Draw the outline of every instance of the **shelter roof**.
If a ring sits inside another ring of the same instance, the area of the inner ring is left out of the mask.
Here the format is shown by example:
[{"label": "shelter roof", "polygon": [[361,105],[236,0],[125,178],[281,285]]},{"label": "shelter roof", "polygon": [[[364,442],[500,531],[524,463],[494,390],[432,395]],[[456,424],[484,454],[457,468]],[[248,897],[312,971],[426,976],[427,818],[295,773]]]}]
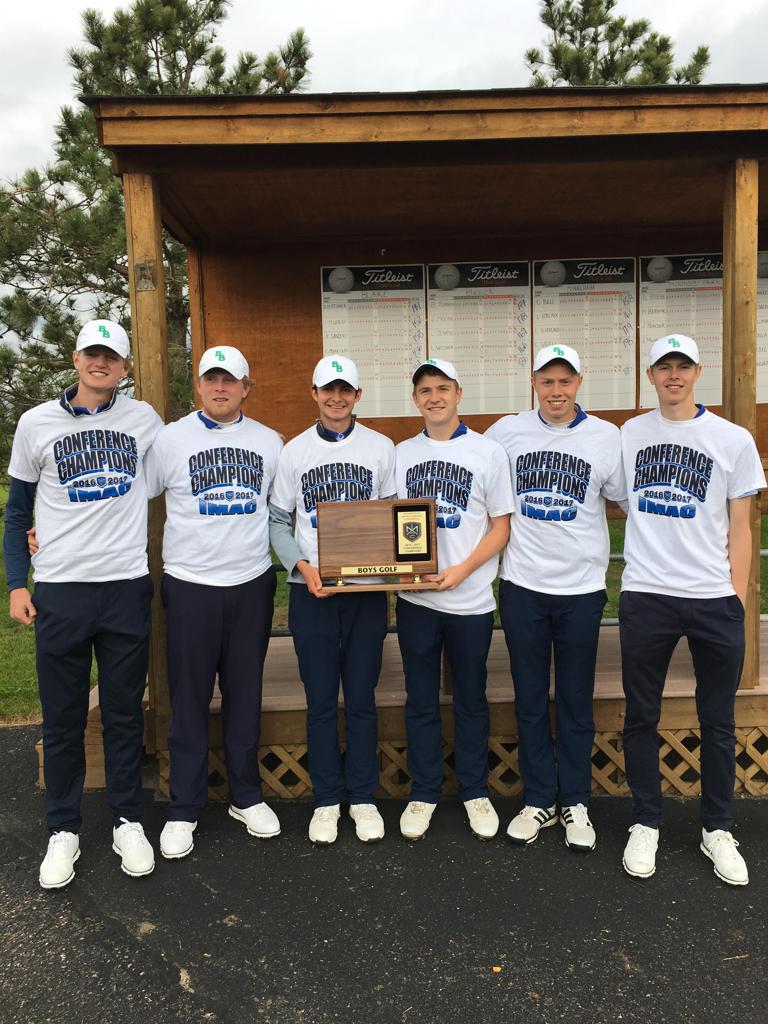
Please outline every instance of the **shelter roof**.
[{"label": "shelter roof", "polygon": [[[102,144],[113,152],[115,171],[151,172],[159,182],[166,224],[187,242],[245,244],[254,238],[353,237],[472,231],[476,235],[523,235],[566,226],[568,231],[609,230],[619,224],[720,230],[725,169],[737,157],[768,159],[768,84],[437,91],[425,92],[295,94],[283,96],[82,97],[96,115]],[[761,210],[768,210],[768,176],[761,172]]]}]

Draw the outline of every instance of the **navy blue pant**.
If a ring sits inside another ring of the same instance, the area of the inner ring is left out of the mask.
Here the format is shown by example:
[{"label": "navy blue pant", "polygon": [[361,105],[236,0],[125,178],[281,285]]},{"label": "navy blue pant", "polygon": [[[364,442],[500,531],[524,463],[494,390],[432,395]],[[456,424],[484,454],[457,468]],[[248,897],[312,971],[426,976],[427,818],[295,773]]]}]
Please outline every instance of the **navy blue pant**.
[{"label": "navy blue pant", "polygon": [[[337,805],[346,793],[350,803],[372,803],[379,783],[375,690],[381,670],[382,649],[387,627],[387,600],[384,592],[347,593],[326,598],[315,598],[303,584],[290,584],[289,622],[307,701],[307,737],[309,769],[316,807]],[[346,750],[342,759],[339,742],[338,703],[340,682],[343,689]]]},{"label": "navy blue pant", "polygon": [[701,732],[701,820],[707,830],[732,828],[732,800],[735,777],[735,730],[734,705],[744,660],[744,608],[736,595],[711,599],[680,598],[625,590],[620,597],[620,630],[623,684],[627,702],[623,738],[626,772],[633,798],[634,822],[657,828],[662,816],[658,729],[664,684],[671,656],[680,638],[686,636],[692,657],[696,682],[696,703]]},{"label": "navy blue pant", "polygon": [[[593,715],[593,694],[600,623],[606,600],[605,590],[576,595],[555,595],[532,591],[501,579],[499,590],[499,608],[510,658],[510,665],[515,694],[515,709],[518,728],[518,758],[526,805],[549,808],[559,800],[562,806],[589,804],[591,789],[591,755],[595,730]],[[553,741],[549,715],[550,666],[553,650],[555,666],[556,735]]]},{"label": "navy blue pant", "polygon": [[95,654],[98,670],[99,703],[102,721],[107,794],[115,825],[123,818],[139,822],[143,813],[141,766],[144,727],[142,701],[146,684],[152,581],[148,575],[137,579],[94,583],[37,583],[34,590],[37,674],[43,715],[43,735],[46,820],[50,831],[78,832],[81,822],[80,807],[85,775],[84,733],[87,721],[92,658]]},{"label": "navy blue pant", "polygon": [[408,767],[413,782],[410,800],[431,803],[439,802],[444,775],[441,734],[440,695],[441,656],[444,643],[452,672],[454,729],[454,765],[459,784],[459,797],[463,801],[487,796],[489,713],[486,695],[487,659],[492,634],[493,614],[461,615],[442,612],[398,598],[396,607],[399,644],[403,661],[407,695],[405,713]]},{"label": "navy blue pant", "polygon": [[170,795],[169,820],[195,821],[208,796],[208,741],[209,707],[217,673],[222,700],[221,711],[230,803],[244,809],[262,801],[258,755],[262,693],[263,666],[270,637],[276,581],[275,569],[271,566],[262,576],[243,584],[231,586],[206,586],[163,575],[162,595],[166,612],[168,675],[172,712],[168,740],[170,763]]}]

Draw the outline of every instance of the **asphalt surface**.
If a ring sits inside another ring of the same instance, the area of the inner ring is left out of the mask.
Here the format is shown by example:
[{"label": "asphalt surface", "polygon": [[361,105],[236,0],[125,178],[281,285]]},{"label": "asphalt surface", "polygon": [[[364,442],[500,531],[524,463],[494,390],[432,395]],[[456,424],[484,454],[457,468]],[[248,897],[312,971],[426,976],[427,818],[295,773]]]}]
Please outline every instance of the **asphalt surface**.
[{"label": "asphalt surface", "polygon": [[[336,846],[315,849],[305,836],[311,808],[306,802],[273,802],[284,829],[281,837],[267,842],[250,838],[221,805],[210,805],[200,820],[193,854],[178,862],[158,861],[154,875],[138,880],[124,875],[111,848],[110,818],[103,793],[86,794],[77,877],[65,891],[45,892],[38,888],[38,867],[46,842],[33,748],[37,727],[0,729],[0,1020],[3,1024],[88,1021],[133,1024],[139,1021],[236,1024],[438,1024],[586,1022],[765,1024],[768,1019],[768,800],[738,800],[736,833],[750,867],[751,885],[741,889],[719,883],[698,847],[697,802],[668,799],[657,873],[647,882],[626,877],[620,865],[629,812],[628,801],[605,797],[592,803],[599,847],[586,857],[567,850],[560,825],[544,831],[532,847],[518,848],[500,839],[481,844],[470,834],[457,801],[441,804],[425,841],[409,845],[398,836],[399,801],[382,802],[388,838],[375,845],[360,844],[346,816]],[[148,789],[145,826],[156,847],[165,809]],[[518,805],[514,801],[496,800],[504,828]]]}]

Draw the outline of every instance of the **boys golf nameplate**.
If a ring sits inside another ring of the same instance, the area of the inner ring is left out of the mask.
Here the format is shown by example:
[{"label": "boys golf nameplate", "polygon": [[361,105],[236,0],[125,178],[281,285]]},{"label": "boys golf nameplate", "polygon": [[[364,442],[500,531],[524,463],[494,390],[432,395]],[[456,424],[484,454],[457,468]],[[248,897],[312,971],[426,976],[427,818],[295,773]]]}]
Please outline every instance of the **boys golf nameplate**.
[{"label": "boys golf nameplate", "polygon": [[437,572],[437,549],[435,499],[389,499],[372,501],[338,502],[322,502],[317,504],[318,558],[324,593],[367,590],[402,590],[435,589],[437,584],[424,580],[424,576]]}]

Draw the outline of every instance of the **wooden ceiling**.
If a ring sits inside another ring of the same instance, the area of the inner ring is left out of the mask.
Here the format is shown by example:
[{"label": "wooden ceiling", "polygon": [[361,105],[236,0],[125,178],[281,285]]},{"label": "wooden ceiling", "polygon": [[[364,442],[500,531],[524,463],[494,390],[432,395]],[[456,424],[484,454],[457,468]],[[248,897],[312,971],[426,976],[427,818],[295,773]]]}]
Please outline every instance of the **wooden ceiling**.
[{"label": "wooden ceiling", "polygon": [[441,166],[393,168],[296,168],[289,173],[279,170],[191,172],[160,175],[160,188],[167,221],[198,244],[241,245],[306,239],[372,237],[390,240],[405,235],[525,236],[584,230],[625,232],[662,225],[667,228],[718,227],[722,220],[724,164],[713,159],[674,166],[662,161],[645,162],[641,165],[585,163]]}]

